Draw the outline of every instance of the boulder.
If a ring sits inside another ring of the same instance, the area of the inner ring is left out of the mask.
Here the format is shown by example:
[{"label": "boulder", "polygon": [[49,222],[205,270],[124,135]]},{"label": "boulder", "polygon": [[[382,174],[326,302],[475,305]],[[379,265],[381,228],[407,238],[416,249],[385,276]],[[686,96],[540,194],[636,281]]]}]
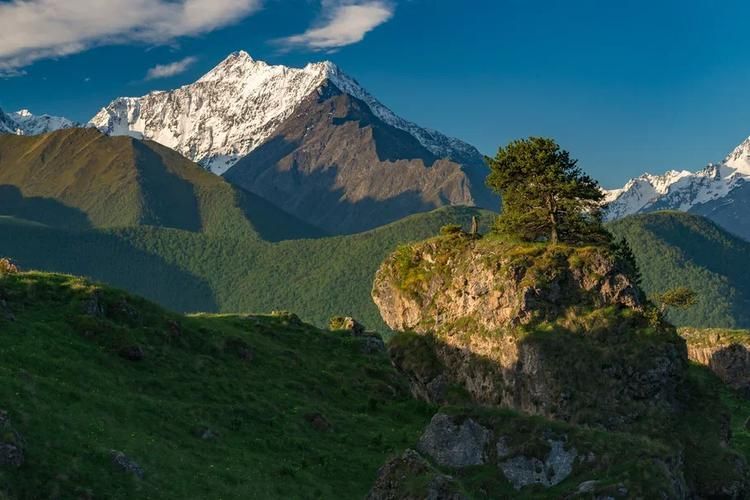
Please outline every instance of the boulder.
[{"label": "boulder", "polygon": [[0,466],[20,467],[24,463],[25,459],[24,449],[25,447],[23,437],[12,427],[9,415],[6,411],[0,409]]},{"label": "boulder", "polygon": [[487,446],[490,440],[491,432],[469,417],[460,422],[458,418],[441,413],[437,413],[431,420],[420,439],[417,446],[418,451],[432,458],[438,465],[446,467],[457,468],[485,464],[487,457]]},{"label": "boulder", "polygon": [[83,308],[84,315],[85,314],[93,317],[100,318],[104,317],[106,313],[101,292],[95,290],[84,303]]},{"label": "boulder", "polygon": [[131,474],[140,479],[144,479],[144,472],[141,466],[136,462],[120,451],[112,450],[111,453],[111,459],[113,464],[123,471]]},{"label": "boulder", "polygon": [[330,431],[332,427],[330,423],[324,415],[318,412],[312,412],[304,415],[304,419],[316,430],[322,432]]},{"label": "boulder", "polygon": [[8,321],[15,321],[15,315],[12,310],[7,300],[0,298],[0,319],[4,319]]},{"label": "boulder", "polygon": [[365,327],[360,323],[351,317],[335,316],[329,320],[329,329],[333,331],[342,330],[350,331],[353,335],[358,336],[365,334]]},{"label": "boulder", "polygon": [[409,449],[399,456],[387,462],[378,472],[378,476],[374,485],[366,497],[367,500],[466,500],[465,496],[460,492],[458,485],[452,477],[439,472],[435,469],[416,451]]},{"label": "boulder", "polygon": [[516,456],[500,462],[499,466],[503,474],[513,485],[515,489],[520,489],[526,486],[537,484],[547,487],[555,486],[564,480],[571,474],[577,453],[576,448],[565,449],[565,441],[561,440],[547,439],[551,449],[543,461],[536,457]]},{"label": "boulder", "polygon": [[119,356],[129,361],[135,361],[133,362],[142,361],[145,357],[145,352],[140,345],[129,345],[121,348],[118,352]]}]

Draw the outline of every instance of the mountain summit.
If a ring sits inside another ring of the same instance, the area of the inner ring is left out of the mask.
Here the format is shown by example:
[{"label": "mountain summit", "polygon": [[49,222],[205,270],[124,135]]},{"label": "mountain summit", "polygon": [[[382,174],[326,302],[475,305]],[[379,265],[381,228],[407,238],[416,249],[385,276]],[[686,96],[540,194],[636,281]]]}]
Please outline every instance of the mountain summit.
[{"label": "mountain summit", "polygon": [[750,206],[750,137],[739,145],[718,164],[710,164],[696,172],[671,170],[662,175],[645,174],[630,180],[623,188],[607,191],[606,198],[608,205],[606,212],[607,219],[612,220],[639,213],[645,213],[660,210],[678,210],[707,216],[728,230],[750,240],[750,224],[743,215]]},{"label": "mountain summit", "polygon": [[375,115],[386,123],[411,134],[434,155],[460,161],[480,157],[478,151],[470,145],[416,125],[397,116],[330,61],[309,64],[302,68],[273,65],[254,59],[244,50],[233,53],[194,83],[169,91],[156,91],[142,97],[124,97],[116,99],[91,119],[90,124],[110,135],[127,135],[154,140],[174,149],[215,173],[222,174],[238,160],[252,151],[272,135],[281,122],[290,116],[303,100],[329,80],[342,91],[367,103]]},{"label": "mountain summit", "polygon": [[194,83],[169,91],[153,92],[141,98],[118,98],[96,115],[89,124],[110,135],[126,135],[154,140],[201,164],[205,168],[274,203],[295,216],[332,234],[363,231],[420,212],[447,205],[470,205],[496,209],[498,201],[483,184],[487,171],[480,153],[470,145],[400,118],[331,62],[312,63],[298,69],[255,60],[246,52],[238,51],[228,57]]}]

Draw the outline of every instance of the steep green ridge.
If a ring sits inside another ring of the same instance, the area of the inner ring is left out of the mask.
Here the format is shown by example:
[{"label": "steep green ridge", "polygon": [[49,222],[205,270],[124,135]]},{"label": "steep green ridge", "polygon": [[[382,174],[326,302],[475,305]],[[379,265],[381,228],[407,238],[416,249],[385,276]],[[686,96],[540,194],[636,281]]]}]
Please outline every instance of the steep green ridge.
[{"label": "steep green ridge", "polygon": [[212,234],[230,234],[237,237],[260,238],[273,241],[287,238],[320,236],[322,232],[298,220],[262,199],[233,186],[171,150],[153,142],[141,141],[128,137],[108,137],[93,129],[67,129],[39,136],[0,135],[0,213],[68,229],[104,228],[149,225]]},{"label": "steep green ridge", "polygon": [[611,224],[608,228],[619,238],[626,238],[635,254],[643,276],[643,288],[650,294],[657,294],[677,286],[691,287],[698,295],[697,305],[685,310],[669,312],[669,319],[676,324],[698,327],[714,327],[737,328],[750,327],[750,268],[747,263],[750,252],[750,243],[730,234],[705,218],[678,212],[659,212],[629,217]]},{"label": "steep green ridge", "polygon": [[208,311],[241,312],[286,309],[293,310],[306,320],[322,326],[335,313],[355,316],[371,328],[384,329],[384,325],[370,297],[372,278],[382,259],[401,243],[418,240],[436,234],[442,225],[459,222],[467,228],[473,215],[480,215],[485,226],[491,222],[492,213],[464,207],[447,207],[431,212],[412,216],[375,230],[355,235],[272,243],[249,237],[239,238],[229,234],[209,234],[157,227],[137,227],[76,232],[30,224],[20,224],[18,219],[0,219],[0,255],[12,256],[24,269],[40,269],[88,276],[133,291],[177,311]]},{"label": "steep green ridge", "polygon": [[[362,340],[344,332],[326,332],[300,322],[288,313],[265,316],[177,316],[139,298],[69,276],[29,273],[0,277],[0,410],[7,412],[14,433],[0,428],[0,442],[11,442],[23,448],[25,459],[20,469],[0,463],[0,497],[20,498],[362,498],[385,457],[414,440],[431,414],[431,408],[413,401],[382,352],[366,354]],[[121,451],[144,470],[141,480],[112,463],[112,450]],[[126,353],[140,347],[143,359],[135,360]]]}]

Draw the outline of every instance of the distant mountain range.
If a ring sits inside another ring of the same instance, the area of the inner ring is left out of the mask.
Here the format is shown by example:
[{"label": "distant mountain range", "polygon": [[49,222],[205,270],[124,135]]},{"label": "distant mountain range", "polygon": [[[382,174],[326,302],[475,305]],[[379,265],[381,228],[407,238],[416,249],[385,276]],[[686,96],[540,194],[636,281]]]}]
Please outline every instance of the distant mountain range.
[{"label": "distant mountain range", "polygon": [[662,175],[645,174],[629,181],[623,188],[606,192],[607,209],[605,218],[612,220],[635,214],[666,210],[676,210],[703,215],[716,222],[729,231],[746,239],[750,239],[750,221],[747,216],[750,205],[750,137],[738,146],[720,164],[710,164],[698,172],[672,170]]},{"label": "distant mountain range", "polygon": [[81,125],[62,117],[51,116],[46,114],[37,116],[25,109],[20,110],[12,113],[6,113],[0,108],[0,133],[20,135],[37,135],[61,129],[76,127]]}]

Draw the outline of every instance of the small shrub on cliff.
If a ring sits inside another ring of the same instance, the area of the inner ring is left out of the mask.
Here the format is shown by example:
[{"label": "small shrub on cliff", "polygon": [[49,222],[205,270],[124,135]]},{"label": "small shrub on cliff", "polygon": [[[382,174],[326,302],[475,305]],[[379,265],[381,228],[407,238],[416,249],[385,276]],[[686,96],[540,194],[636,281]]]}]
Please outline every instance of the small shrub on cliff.
[{"label": "small shrub on cliff", "polygon": [[487,185],[502,196],[502,212],[496,223],[496,231],[527,241],[548,241],[554,244],[561,242],[598,242],[607,239],[601,223],[601,203],[603,195],[597,182],[581,171],[575,160],[552,139],[536,137],[518,140],[500,148],[495,158],[486,158],[490,170]]},{"label": "small shrub on cliff", "polygon": [[9,274],[14,274],[19,272],[18,268],[10,259],[6,258],[0,258],[0,275]]},{"label": "small shrub on cliff", "polygon": [[448,224],[440,227],[440,235],[458,235],[464,232],[461,226],[457,224]]},{"label": "small shrub on cliff", "polygon": [[671,307],[679,309],[684,309],[693,306],[697,301],[697,295],[693,290],[687,287],[676,287],[656,296],[656,300],[661,306],[662,311],[664,311],[668,308]]}]

